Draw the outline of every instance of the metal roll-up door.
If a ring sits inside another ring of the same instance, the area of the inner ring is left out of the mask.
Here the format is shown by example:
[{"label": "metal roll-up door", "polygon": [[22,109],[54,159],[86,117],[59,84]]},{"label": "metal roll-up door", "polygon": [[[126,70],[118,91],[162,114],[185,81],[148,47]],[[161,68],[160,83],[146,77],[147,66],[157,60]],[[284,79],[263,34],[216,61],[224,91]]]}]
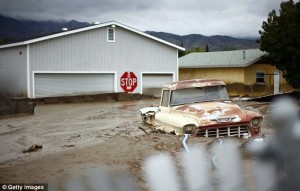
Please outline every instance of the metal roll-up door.
[{"label": "metal roll-up door", "polygon": [[34,89],[35,97],[48,97],[68,95],[92,94],[97,93],[110,93],[114,92],[114,74],[112,73],[98,74],[100,73],[36,73],[34,76]]},{"label": "metal roll-up door", "polygon": [[161,96],[161,91],[162,87],[164,84],[173,82],[173,75],[171,74],[143,74],[142,77],[142,84],[143,94],[152,95],[159,97]]}]

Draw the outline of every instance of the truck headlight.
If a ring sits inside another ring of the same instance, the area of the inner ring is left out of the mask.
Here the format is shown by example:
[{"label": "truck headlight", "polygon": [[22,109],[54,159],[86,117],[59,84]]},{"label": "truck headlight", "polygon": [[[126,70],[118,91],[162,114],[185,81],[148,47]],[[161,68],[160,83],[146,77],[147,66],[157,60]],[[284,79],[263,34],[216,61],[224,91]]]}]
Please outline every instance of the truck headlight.
[{"label": "truck headlight", "polygon": [[195,129],[195,125],[186,125],[184,128],[184,134],[192,134],[193,133]]},{"label": "truck headlight", "polygon": [[259,127],[261,123],[261,119],[259,118],[254,118],[253,120],[252,118],[251,125],[255,128]]}]

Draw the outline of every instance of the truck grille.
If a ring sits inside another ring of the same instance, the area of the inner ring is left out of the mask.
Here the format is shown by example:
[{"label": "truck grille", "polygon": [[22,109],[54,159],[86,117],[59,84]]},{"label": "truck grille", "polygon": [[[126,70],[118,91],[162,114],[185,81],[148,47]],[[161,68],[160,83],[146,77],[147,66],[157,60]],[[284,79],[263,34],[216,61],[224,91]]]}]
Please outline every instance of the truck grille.
[{"label": "truck grille", "polygon": [[249,135],[249,131],[247,127],[248,126],[233,126],[229,127],[225,127],[210,129],[202,130],[198,130],[197,132],[197,136],[206,137],[226,137],[224,136],[233,137],[241,137],[245,134],[243,133],[247,133],[247,135]]}]

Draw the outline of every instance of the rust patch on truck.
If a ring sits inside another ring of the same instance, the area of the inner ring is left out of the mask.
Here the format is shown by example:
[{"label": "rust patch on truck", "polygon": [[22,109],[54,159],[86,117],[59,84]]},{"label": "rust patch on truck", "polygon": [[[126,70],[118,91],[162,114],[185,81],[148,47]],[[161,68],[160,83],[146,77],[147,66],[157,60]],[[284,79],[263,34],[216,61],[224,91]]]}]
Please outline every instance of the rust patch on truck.
[{"label": "rust patch on truck", "polygon": [[163,88],[167,88],[171,90],[185,89],[188,88],[198,87],[215,86],[225,86],[226,84],[222,81],[214,79],[196,79],[192,80],[185,80],[171,83],[167,84],[164,85]]}]

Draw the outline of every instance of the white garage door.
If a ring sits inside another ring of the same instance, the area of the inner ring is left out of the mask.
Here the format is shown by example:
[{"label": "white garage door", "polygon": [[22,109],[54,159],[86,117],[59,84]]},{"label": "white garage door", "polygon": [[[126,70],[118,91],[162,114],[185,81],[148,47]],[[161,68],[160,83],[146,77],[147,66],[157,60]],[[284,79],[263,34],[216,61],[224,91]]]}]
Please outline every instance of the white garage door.
[{"label": "white garage door", "polygon": [[142,76],[143,94],[153,95],[157,97],[160,97],[161,95],[161,90],[163,85],[167,83],[173,82],[173,75],[171,74],[143,74]]},{"label": "white garage door", "polygon": [[67,95],[75,95],[91,93],[110,93],[114,92],[114,74],[112,73],[103,74],[89,73],[54,73],[56,74],[50,73],[36,73],[34,76],[34,87],[35,97],[49,97]]}]

